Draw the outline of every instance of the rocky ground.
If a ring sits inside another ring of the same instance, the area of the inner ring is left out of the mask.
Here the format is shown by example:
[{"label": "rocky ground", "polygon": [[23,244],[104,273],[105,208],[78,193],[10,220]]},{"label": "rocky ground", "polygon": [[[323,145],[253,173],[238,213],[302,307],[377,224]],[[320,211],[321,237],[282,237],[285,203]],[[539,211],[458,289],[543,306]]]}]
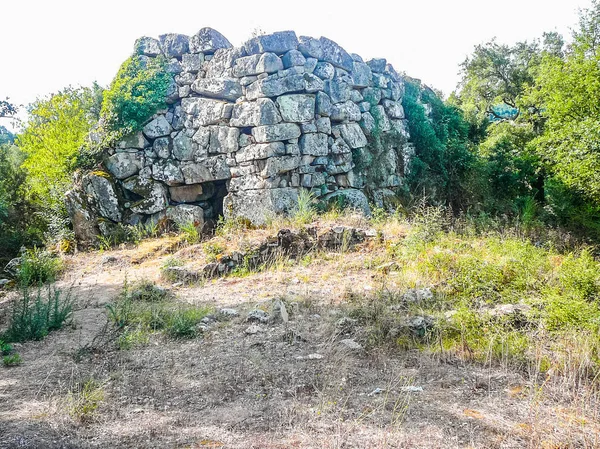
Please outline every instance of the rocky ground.
[{"label": "rocky ground", "polygon": [[[585,397],[568,399],[548,383],[534,385],[528,375],[493,366],[474,365],[453,357],[367,346],[360,328],[339,325],[344,319],[350,291],[358,293],[386,286],[392,289],[394,280],[370,263],[377,249],[364,242],[347,251],[321,251],[317,255],[242,276],[228,276],[189,285],[163,280],[160,268],[168,258],[180,257],[196,263],[201,257],[197,246],[179,249],[174,237],[145,241],[137,247],[70,256],[60,286],[78,297],[73,324],[40,341],[17,345],[24,363],[14,368],[0,367],[0,448],[289,448],[450,448],[597,447],[600,442],[599,422],[591,418]],[[119,294],[125,280],[149,279],[175,292],[175,301],[214,306],[214,318],[200,337],[189,340],[174,340],[154,335],[147,344],[119,350],[108,338],[113,328],[107,324],[106,306]],[[72,413],[77,386],[92,380],[97,407],[83,418]],[[0,301],[0,323],[6,322],[11,294]],[[286,311],[277,308],[283,299]],[[221,308],[236,310],[221,314]]]}]

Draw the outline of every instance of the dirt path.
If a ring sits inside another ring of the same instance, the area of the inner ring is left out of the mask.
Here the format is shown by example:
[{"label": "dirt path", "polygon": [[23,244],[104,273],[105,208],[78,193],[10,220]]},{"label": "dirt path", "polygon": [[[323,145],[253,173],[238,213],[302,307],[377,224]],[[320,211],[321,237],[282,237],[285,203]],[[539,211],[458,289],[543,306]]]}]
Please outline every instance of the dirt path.
[{"label": "dirt path", "polygon": [[[343,316],[341,308],[349,285],[354,290],[377,288],[381,274],[367,268],[361,251],[340,257],[334,255],[306,266],[300,264],[238,278],[233,277],[212,281],[201,286],[173,288],[179,301],[238,309],[240,316],[213,326],[202,338],[178,342],[158,337],[145,346],[128,350],[109,349],[76,357],[78,350],[90,343],[104,328],[106,321],[105,304],[113,300],[125,281],[145,278],[160,282],[160,267],[170,254],[162,252],[167,243],[156,240],[135,249],[73,256],[60,286],[71,289],[78,299],[73,327],[50,334],[45,340],[18,345],[24,364],[14,368],[0,368],[0,448],[192,448],[215,447],[240,448],[448,448],[599,447],[597,421],[577,422],[581,404],[563,403],[559,397],[541,396],[522,375],[497,368],[482,368],[413,351],[351,350],[340,341],[355,337],[354,333],[342,334],[335,323]],[[81,422],[69,415],[74,386],[93,377],[104,394],[93,420]],[[259,324],[250,332],[247,313],[257,306],[270,307],[272,300],[283,298],[291,306],[289,323]]]}]

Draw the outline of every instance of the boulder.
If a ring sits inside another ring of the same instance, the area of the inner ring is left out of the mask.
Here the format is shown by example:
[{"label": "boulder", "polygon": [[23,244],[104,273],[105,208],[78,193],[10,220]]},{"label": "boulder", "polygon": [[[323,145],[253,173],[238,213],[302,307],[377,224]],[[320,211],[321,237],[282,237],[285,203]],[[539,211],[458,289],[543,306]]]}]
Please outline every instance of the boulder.
[{"label": "boulder", "polygon": [[301,134],[301,131],[299,126],[293,123],[280,123],[282,124],[260,126],[253,128],[252,135],[257,143],[267,143],[277,141],[281,141],[299,138]]},{"label": "boulder", "polygon": [[201,29],[197,34],[191,37],[189,44],[189,48],[192,53],[213,53],[219,49],[226,49],[232,47],[231,43],[219,32],[211,28],[206,27]]},{"label": "boulder", "polygon": [[172,128],[164,115],[160,115],[154,119],[150,122],[144,126],[143,131],[144,135],[150,139],[154,139],[158,137],[162,137],[167,136],[172,132]]},{"label": "boulder", "polygon": [[372,71],[372,72],[379,73],[384,73],[387,62],[386,59],[382,58],[375,58],[368,61],[367,60],[367,64]]},{"label": "boulder", "polygon": [[118,152],[106,159],[105,164],[109,172],[114,175],[118,179],[125,179],[138,173],[143,166],[143,156],[138,152],[133,153],[131,152]]},{"label": "boulder", "polygon": [[153,57],[160,55],[162,53],[159,41],[156,39],[149,37],[141,37],[135,41],[134,48],[135,54],[148,56]]},{"label": "boulder", "polygon": [[205,78],[203,79],[197,79],[192,85],[192,90],[202,96],[213,98],[222,99],[230,101],[234,101],[242,96],[242,87],[236,78]]},{"label": "boulder", "polygon": [[272,52],[278,54],[283,54],[298,47],[298,40],[294,31],[281,31],[266,35],[257,36],[249,40],[244,46],[245,51],[250,55],[260,53]]},{"label": "boulder", "polygon": [[180,58],[181,56],[189,51],[189,37],[185,35],[179,34],[166,34],[159,36],[160,45],[162,50],[164,54],[167,58]]},{"label": "boulder", "polygon": [[299,94],[292,94],[290,95],[284,95],[277,98],[277,104],[283,121],[292,122],[305,122],[314,119],[315,111],[315,95]]},{"label": "boulder", "polygon": [[100,233],[95,219],[92,215],[87,203],[78,189],[68,191],[65,195],[65,205],[72,224],[76,240],[78,244],[84,247],[89,247],[95,244]]},{"label": "boulder", "polygon": [[249,190],[229,193],[224,200],[224,211],[226,220],[238,217],[247,219],[255,225],[264,225],[268,219],[274,216],[289,213],[296,207],[298,199],[298,190],[295,188],[276,188],[265,190]]},{"label": "boulder", "polygon": [[275,104],[271,99],[265,98],[259,98],[253,102],[242,102],[234,105],[230,122],[230,126],[245,127],[267,125],[273,125],[281,122],[281,116]]},{"label": "boulder", "polygon": [[206,159],[201,162],[185,162],[180,165],[181,170],[186,184],[195,184],[220,180],[226,180],[231,178],[231,172],[224,157],[218,156],[214,156]]}]

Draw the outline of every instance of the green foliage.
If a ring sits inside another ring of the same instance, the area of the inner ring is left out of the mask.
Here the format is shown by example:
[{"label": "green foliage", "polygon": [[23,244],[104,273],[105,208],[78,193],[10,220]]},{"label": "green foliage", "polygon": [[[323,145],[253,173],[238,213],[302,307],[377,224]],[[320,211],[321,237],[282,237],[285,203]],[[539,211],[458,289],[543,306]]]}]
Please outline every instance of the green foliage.
[{"label": "green foliage", "polygon": [[17,353],[16,353],[4,356],[2,360],[4,365],[8,367],[18,366],[22,363],[22,359],[21,356]]},{"label": "green foliage", "polygon": [[20,342],[30,340],[42,340],[49,332],[62,328],[72,317],[74,298],[68,293],[64,294],[61,290],[54,287],[46,287],[45,292],[39,287],[33,295],[29,289],[23,287],[21,297],[13,305],[8,328],[2,338],[9,342]]},{"label": "green foliage", "polygon": [[299,224],[306,224],[310,223],[314,220],[316,215],[315,200],[316,199],[314,194],[308,190],[304,189],[301,189],[298,195],[298,200],[296,205],[292,211],[291,216],[292,221]]},{"label": "green foliage", "polygon": [[200,242],[201,238],[201,229],[198,229],[197,223],[191,222],[187,222],[179,225],[178,227],[179,231],[182,235],[183,239],[187,244],[192,245]]},{"label": "green foliage", "polygon": [[[427,88],[423,88],[416,81],[408,81],[406,85],[406,92],[402,102],[409,125],[411,140],[415,147],[415,152],[407,178],[413,196],[423,196],[429,198],[431,202],[439,204],[450,204],[454,209],[464,205],[465,195],[463,184],[465,176],[473,162],[468,140],[469,132],[469,125],[463,118],[459,109],[449,104],[444,104],[434,92]],[[430,112],[426,113],[426,104]]]},{"label": "green foliage", "polygon": [[104,400],[105,395],[104,390],[104,386],[100,383],[93,379],[90,379],[78,385],[69,394],[67,403],[70,416],[74,419],[81,422],[90,422],[93,418],[98,408]]},{"label": "green foliage", "polygon": [[148,58],[143,56],[135,55],[125,61],[121,66],[115,78],[108,89],[104,93],[101,113],[104,123],[107,141],[114,141],[130,133],[141,129],[156,111],[165,107],[167,92],[172,82],[172,78],[165,70],[166,61],[161,58]]},{"label": "green foliage", "polygon": [[[107,306],[109,319],[122,331],[118,344],[121,349],[126,349],[149,341],[149,335],[156,333],[160,333],[175,339],[186,338],[193,338],[198,335],[197,326],[205,316],[211,313],[212,309],[208,307],[199,307],[173,303],[169,294],[162,296],[156,293],[165,291],[147,282],[144,282],[130,286],[126,283],[121,293],[114,303]],[[140,290],[145,294],[139,295]],[[150,290],[152,294],[146,294]]]},{"label": "green foliage", "polygon": [[56,203],[63,203],[63,195],[71,186],[71,176],[77,166],[77,159],[80,147],[84,144],[91,128],[98,120],[98,100],[101,89],[97,84],[90,88],[66,88],[44,99],[37,100],[29,107],[29,119],[22,133],[18,135],[16,143],[26,156],[23,166],[27,171],[27,196],[41,208],[53,207],[57,209]]},{"label": "green foliage", "polygon": [[544,58],[536,82],[535,98],[543,104],[543,116],[546,120],[544,134],[536,140],[538,151],[561,182],[592,199],[596,203],[600,202],[600,124],[600,52],[589,54],[585,47],[575,46],[564,60],[550,55]]},{"label": "green foliage", "polygon": [[147,238],[157,238],[160,232],[160,223],[150,220],[146,223],[139,223],[135,225],[125,225],[121,223],[118,223],[111,226],[109,232],[104,235],[98,237],[98,243],[99,249],[107,251],[113,248],[123,244],[129,243],[137,246],[141,241]]},{"label": "green foliage", "polygon": [[208,262],[214,262],[218,260],[219,256],[223,255],[227,249],[225,245],[221,243],[217,242],[208,242],[203,245],[203,250],[207,258]]},{"label": "green foliage", "polygon": [[55,281],[58,275],[63,268],[63,263],[60,258],[43,249],[35,247],[26,251],[21,258],[21,262],[18,273],[17,279],[20,284],[24,286],[37,285]]},{"label": "green foliage", "polygon": [[28,229],[28,222],[35,213],[32,206],[25,196],[26,171],[21,165],[26,157],[16,145],[0,144],[0,266],[4,266],[9,260],[16,256],[21,246],[39,242],[41,235],[34,229]]},{"label": "green foliage", "polygon": [[178,280],[175,274],[168,269],[174,267],[179,267],[184,265],[184,262],[180,259],[173,257],[168,257],[165,261],[161,267],[161,276],[166,280],[171,282],[175,282]]}]

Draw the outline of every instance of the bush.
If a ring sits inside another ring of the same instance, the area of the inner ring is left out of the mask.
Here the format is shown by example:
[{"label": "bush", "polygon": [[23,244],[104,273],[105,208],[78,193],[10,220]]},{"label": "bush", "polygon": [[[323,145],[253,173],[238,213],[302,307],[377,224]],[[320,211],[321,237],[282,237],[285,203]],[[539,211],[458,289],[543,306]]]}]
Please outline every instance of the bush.
[{"label": "bush", "polygon": [[157,110],[166,107],[167,92],[173,78],[165,69],[166,61],[162,58],[148,58],[143,56],[135,55],[125,61],[121,66],[115,78],[108,89],[104,92],[101,112],[101,116],[105,123],[105,130],[108,141],[114,141],[130,133],[141,129]]},{"label": "bush", "polygon": [[21,298],[14,303],[8,329],[2,337],[6,342],[20,342],[30,340],[41,340],[47,336],[49,332],[62,328],[72,318],[74,299],[69,293],[65,294],[57,288],[49,287],[45,290],[45,296],[41,288],[36,289],[35,297],[28,288],[23,288]]},{"label": "bush", "polygon": [[18,366],[22,363],[22,359],[20,355],[18,353],[14,353],[14,354],[4,356],[3,359],[3,364],[8,367]]},{"label": "bush", "polygon": [[[123,331],[118,343],[121,349],[126,349],[139,344],[146,344],[149,340],[149,334],[160,333],[175,339],[196,337],[198,332],[196,326],[213,310],[207,307],[198,307],[187,305],[176,304],[168,300],[170,295],[155,293],[165,291],[146,281],[140,284],[130,286],[126,283],[121,293],[114,303],[107,306],[109,318],[115,325]],[[149,296],[147,292],[152,292]]]},{"label": "bush", "polygon": [[17,279],[21,285],[25,286],[36,285],[41,285],[50,282],[55,281],[58,275],[63,268],[63,264],[61,259],[55,256],[46,250],[35,247],[29,250],[23,255],[19,269]]},{"label": "bush", "polygon": [[73,419],[82,422],[88,422],[92,420],[99,405],[103,402],[105,395],[103,385],[92,379],[77,386],[75,390],[70,393],[68,399],[68,407],[69,413]]}]

